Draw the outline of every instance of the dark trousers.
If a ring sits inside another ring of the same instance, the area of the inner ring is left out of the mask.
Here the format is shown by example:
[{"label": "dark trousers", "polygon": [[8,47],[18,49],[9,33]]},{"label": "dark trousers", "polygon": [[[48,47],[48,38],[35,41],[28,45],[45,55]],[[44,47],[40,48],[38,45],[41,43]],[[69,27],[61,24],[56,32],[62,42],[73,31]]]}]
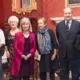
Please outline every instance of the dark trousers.
[{"label": "dark trousers", "polygon": [[69,80],[69,70],[71,70],[72,76],[72,80],[76,80],[77,78],[77,68],[76,63],[77,65],[76,60],[77,59],[69,58],[60,58],[60,70],[61,68],[60,76],[60,80]]},{"label": "dark trousers", "polygon": [[2,59],[0,55],[0,80],[3,80],[3,75],[2,64]]},{"label": "dark trousers", "polygon": [[[40,75],[41,80],[46,80],[47,76],[46,72],[41,72]],[[50,80],[54,80],[55,79],[54,74],[54,72],[49,72],[50,78]]]},{"label": "dark trousers", "polygon": [[13,77],[13,80],[29,80],[29,76],[25,76],[23,77]]},{"label": "dark trousers", "polygon": [[76,80],[80,80],[80,52],[77,58],[77,66],[76,64],[77,68],[77,71],[78,75]]}]

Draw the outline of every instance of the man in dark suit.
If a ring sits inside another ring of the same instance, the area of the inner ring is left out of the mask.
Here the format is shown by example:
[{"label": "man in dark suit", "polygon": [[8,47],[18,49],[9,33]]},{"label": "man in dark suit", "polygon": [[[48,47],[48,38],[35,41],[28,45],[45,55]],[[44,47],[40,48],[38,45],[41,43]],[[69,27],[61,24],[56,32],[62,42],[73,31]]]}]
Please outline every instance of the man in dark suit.
[{"label": "man in dark suit", "polygon": [[72,10],[69,8],[65,8],[64,11],[64,20],[57,24],[57,26],[56,31],[59,44],[59,50],[60,64],[61,71],[60,76],[60,80],[69,80],[69,70],[71,70],[72,74],[72,80],[76,80],[77,78],[77,71],[76,73],[77,69],[76,65],[77,63],[76,62],[77,58],[77,54],[78,52],[76,50],[74,44],[75,46],[75,41],[77,36],[80,32],[80,23],[77,21],[72,19]]}]

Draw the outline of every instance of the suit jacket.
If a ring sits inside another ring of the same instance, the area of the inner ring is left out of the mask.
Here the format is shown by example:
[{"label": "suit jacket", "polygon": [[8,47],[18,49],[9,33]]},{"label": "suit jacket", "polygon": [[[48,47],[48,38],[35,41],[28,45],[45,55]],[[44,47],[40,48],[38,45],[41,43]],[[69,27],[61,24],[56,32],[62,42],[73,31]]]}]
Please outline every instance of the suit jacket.
[{"label": "suit jacket", "polygon": [[[20,67],[21,61],[22,60],[21,55],[23,54],[24,48],[24,42],[25,44],[24,36],[22,32],[18,32],[17,34],[16,32],[14,43],[14,55],[12,63],[11,68],[10,74],[14,76],[19,76]],[[36,48],[35,37],[34,33],[30,33],[30,43],[31,49],[30,47],[30,52],[32,55],[30,58],[30,73],[32,74],[34,70],[34,56]]]},{"label": "suit jacket", "polygon": [[75,48],[75,41],[77,36],[80,32],[80,23],[78,21],[74,20],[72,20],[71,26],[69,32],[68,41],[66,37],[67,32],[66,29],[65,22],[63,19],[63,21],[57,24],[57,26],[56,31],[59,44],[59,53],[60,57],[64,57],[63,58],[66,56],[69,58],[76,58],[77,56],[77,50]]},{"label": "suit jacket", "polygon": [[80,33],[77,37],[75,45],[76,49],[80,52]]}]

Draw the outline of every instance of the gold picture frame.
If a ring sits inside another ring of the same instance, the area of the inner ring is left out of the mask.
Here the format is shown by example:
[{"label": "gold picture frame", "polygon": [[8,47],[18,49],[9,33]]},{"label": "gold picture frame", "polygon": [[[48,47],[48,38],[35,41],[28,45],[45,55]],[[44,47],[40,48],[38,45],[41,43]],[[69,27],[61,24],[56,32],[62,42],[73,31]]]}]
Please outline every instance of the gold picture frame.
[{"label": "gold picture frame", "polygon": [[[22,5],[21,0],[18,0],[19,1],[21,2],[19,3],[17,4],[17,0],[14,0],[12,0],[12,11],[15,12],[19,14],[24,13],[22,14],[29,13],[33,10],[37,10],[37,5],[36,0],[30,0],[30,5],[29,6],[25,8],[21,7],[21,3]],[[17,5],[19,4],[20,7],[17,7]],[[24,1],[25,0],[23,0],[23,1]]]},{"label": "gold picture frame", "polygon": [[75,8],[76,7],[80,7],[80,0],[66,0],[67,6],[68,7]]}]

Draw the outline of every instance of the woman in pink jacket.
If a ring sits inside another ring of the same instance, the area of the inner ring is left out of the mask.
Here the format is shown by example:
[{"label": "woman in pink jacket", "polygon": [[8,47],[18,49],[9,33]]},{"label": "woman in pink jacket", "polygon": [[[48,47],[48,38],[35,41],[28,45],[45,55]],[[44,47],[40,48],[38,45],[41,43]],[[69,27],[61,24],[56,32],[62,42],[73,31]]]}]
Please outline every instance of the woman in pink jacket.
[{"label": "woman in pink jacket", "polygon": [[34,56],[36,48],[35,37],[34,33],[30,32],[32,31],[30,20],[27,18],[22,18],[20,23],[21,27],[21,32],[16,33],[14,43],[14,56],[11,68],[11,72],[10,72],[14,79],[15,80],[23,80],[21,79],[25,80],[29,80],[29,76],[34,73]]}]

